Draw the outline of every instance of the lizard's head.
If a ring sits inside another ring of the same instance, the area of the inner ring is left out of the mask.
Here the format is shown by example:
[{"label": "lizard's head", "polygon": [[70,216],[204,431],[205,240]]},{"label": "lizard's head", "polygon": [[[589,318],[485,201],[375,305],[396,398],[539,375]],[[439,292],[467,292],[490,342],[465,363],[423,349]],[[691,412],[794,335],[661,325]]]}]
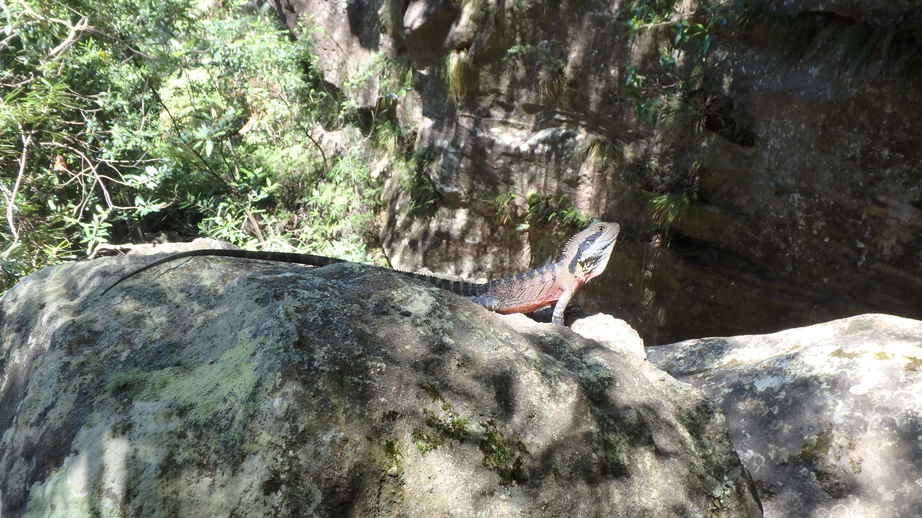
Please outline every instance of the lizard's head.
[{"label": "lizard's head", "polygon": [[620,231],[620,224],[611,222],[594,222],[587,228],[570,239],[564,249],[562,259],[569,272],[585,282],[599,275],[605,270]]}]

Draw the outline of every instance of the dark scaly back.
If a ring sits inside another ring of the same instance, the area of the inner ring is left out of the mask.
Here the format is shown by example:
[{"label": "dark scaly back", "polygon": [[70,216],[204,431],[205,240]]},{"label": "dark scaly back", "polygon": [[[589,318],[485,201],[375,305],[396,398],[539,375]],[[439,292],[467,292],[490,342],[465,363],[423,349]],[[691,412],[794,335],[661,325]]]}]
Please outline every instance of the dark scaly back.
[{"label": "dark scaly back", "polygon": [[405,272],[397,270],[397,272],[403,275],[426,282],[434,286],[462,296],[469,297],[480,296],[487,292],[489,283],[475,283],[457,280],[448,279],[434,276]]},{"label": "dark scaly back", "polygon": [[514,301],[525,301],[537,299],[543,291],[553,285],[556,280],[556,273],[561,263],[548,263],[538,268],[522,273],[517,274],[492,281],[486,287],[486,294],[494,297],[508,304]]}]

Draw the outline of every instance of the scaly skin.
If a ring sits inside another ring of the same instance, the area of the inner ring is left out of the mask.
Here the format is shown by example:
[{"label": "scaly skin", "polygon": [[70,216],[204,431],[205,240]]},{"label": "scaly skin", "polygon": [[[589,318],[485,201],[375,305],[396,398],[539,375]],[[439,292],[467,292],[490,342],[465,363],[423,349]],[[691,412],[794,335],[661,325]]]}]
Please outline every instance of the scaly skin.
[{"label": "scaly skin", "polygon": [[490,282],[483,295],[471,297],[473,301],[501,314],[531,312],[556,301],[551,321],[556,325],[564,325],[564,312],[572,297],[580,287],[603,272],[607,265],[620,231],[620,225],[616,223],[596,222],[570,239],[564,248],[558,261],[524,273]]},{"label": "scaly skin", "polygon": [[[552,321],[556,325],[564,325],[563,315],[567,305],[577,290],[584,284],[604,271],[613,250],[620,228],[617,223],[596,222],[569,240],[558,261],[527,272],[485,283],[471,283],[406,272],[399,273],[427,282],[441,288],[466,297],[490,310],[503,314],[531,312],[555,302]],[[345,261],[323,256],[274,252],[264,252],[229,249],[203,249],[176,253],[150,263],[123,276],[100,293],[104,295],[124,281],[142,272],[165,263],[188,257],[214,256],[285,262],[319,267]]]}]

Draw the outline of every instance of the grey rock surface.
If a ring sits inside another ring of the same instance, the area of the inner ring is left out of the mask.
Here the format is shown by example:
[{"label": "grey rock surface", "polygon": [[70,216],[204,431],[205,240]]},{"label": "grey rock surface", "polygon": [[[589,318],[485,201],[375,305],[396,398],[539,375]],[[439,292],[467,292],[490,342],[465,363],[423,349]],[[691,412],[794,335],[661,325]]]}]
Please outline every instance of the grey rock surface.
[{"label": "grey rock surface", "polygon": [[644,343],[638,333],[625,321],[606,314],[597,314],[575,320],[571,326],[573,332],[585,338],[595,340],[616,352],[633,355],[639,359],[646,359],[646,355]]},{"label": "grey rock surface", "polygon": [[321,69],[326,84],[361,107],[374,107],[379,96],[384,95],[380,88],[381,57],[387,54],[392,44],[392,39],[380,33],[382,23],[380,10],[388,3],[382,0],[365,1],[311,0],[279,0],[272,2],[281,17],[288,25],[293,36],[309,37],[313,43],[312,49],[317,57],[316,65]]},{"label": "grey rock surface", "polygon": [[867,518],[922,517],[922,322],[888,315],[869,314],[771,334],[691,340],[647,349],[650,362],[705,391],[726,413],[734,446],[755,480],[767,517],[803,517],[850,516]]},{"label": "grey rock surface", "polygon": [[529,321],[522,316],[499,317],[464,299],[379,268],[346,263],[312,270],[288,264],[201,257],[165,264],[132,278],[100,299],[99,290],[151,257],[128,257],[49,267],[23,280],[0,298],[0,514],[4,516],[165,516],[652,516],[733,517],[762,515],[749,478],[729,444],[725,420],[698,391],[629,354],[619,354],[564,329]]},{"label": "grey rock surface", "polygon": [[403,16],[403,34],[407,52],[416,65],[436,65],[444,52],[444,42],[453,23],[459,14],[458,3],[451,0],[413,0],[408,3]]}]

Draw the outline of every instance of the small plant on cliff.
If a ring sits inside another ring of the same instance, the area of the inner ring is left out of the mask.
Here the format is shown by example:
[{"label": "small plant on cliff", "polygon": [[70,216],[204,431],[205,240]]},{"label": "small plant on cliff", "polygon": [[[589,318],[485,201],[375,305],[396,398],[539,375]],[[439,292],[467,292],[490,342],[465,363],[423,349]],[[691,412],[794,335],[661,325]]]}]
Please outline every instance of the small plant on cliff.
[{"label": "small plant on cliff", "polygon": [[455,101],[461,101],[476,90],[478,85],[478,75],[467,50],[456,50],[449,53],[445,60],[443,68],[443,74],[447,88],[450,94]]},{"label": "small plant on cliff", "polygon": [[606,139],[596,137],[588,139],[583,149],[583,162],[596,170],[603,170],[613,166],[618,155],[613,145]]},{"label": "small plant on cliff", "polygon": [[561,68],[542,71],[539,77],[538,91],[545,100],[549,102],[555,101],[562,96],[566,88],[566,78],[564,70]]},{"label": "small plant on cliff", "polygon": [[713,28],[722,18],[722,14],[707,2],[698,4],[694,11],[686,9],[685,5],[671,0],[636,0],[628,4],[630,17],[627,23],[631,34],[635,35],[645,32],[671,32],[671,37],[653,38],[659,48],[656,63],[628,63],[623,72],[626,95],[634,100],[638,118],[650,124],[655,124],[680,112],[684,92],[696,87],[701,78],[701,72],[713,45]]},{"label": "small plant on cliff", "polygon": [[516,203],[517,196],[511,192],[505,192],[496,196],[493,201],[493,206],[497,217],[497,221],[500,225],[507,226],[517,221],[520,217],[518,207]]},{"label": "small plant on cliff", "polygon": [[345,79],[343,86],[346,91],[354,91],[366,88],[376,83],[379,97],[385,99],[400,97],[412,89],[413,74],[410,65],[405,61],[396,59],[384,52],[377,52],[359,70]]},{"label": "small plant on cliff", "polygon": [[528,222],[534,225],[550,225],[556,227],[561,226],[580,229],[589,224],[590,218],[582,213],[575,207],[570,199],[564,195],[545,195],[534,192],[529,194],[527,199],[528,207]]},{"label": "small plant on cliff", "polygon": [[413,153],[409,158],[395,162],[395,172],[402,188],[408,195],[410,205],[408,209],[409,214],[419,217],[428,217],[434,214],[438,207],[441,197],[438,187],[430,175],[430,169],[433,161],[431,149]]},{"label": "small plant on cliff", "polygon": [[675,223],[690,206],[690,198],[688,193],[685,192],[654,195],[649,200],[651,218],[656,226],[666,229]]},{"label": "small plant on cliff", "polygon": [[516,230],[523,231],[528,230],[530,234],[533,257],[550,257],[559,251],[561,243],[565,243],[568,238],[588,225],[591,219],[579,211],[567,196],[542,194],[533,192],[527,196],[527,211],[525,215],[525,222],[517,226]]}]

